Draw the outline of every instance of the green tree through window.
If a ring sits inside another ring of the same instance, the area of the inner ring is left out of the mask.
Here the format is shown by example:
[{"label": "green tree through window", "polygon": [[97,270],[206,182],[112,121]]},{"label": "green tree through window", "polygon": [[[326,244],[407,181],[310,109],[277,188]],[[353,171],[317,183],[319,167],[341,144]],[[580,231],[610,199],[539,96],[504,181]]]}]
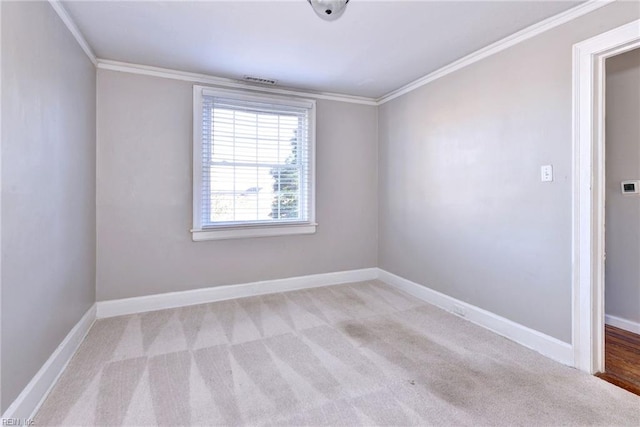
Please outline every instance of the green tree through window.
[{"label": "green tree through window", "polygon": [[297,132],[290,141],[291,145],[291,153],[285,161],[286,166],[272,168],[270,172],[274,180],[273,188],[274,196],[272,207],[271,217],[275,219],[288,219],[286,218],[297,219],[299,216],[299,182],[298,159],[298,141]]}]

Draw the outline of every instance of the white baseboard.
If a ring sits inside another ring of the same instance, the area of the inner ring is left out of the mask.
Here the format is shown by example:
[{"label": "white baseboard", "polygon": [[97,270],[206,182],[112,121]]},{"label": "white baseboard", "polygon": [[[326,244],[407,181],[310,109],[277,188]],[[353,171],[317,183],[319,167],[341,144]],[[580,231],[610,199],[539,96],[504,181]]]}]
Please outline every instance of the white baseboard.
[{"label": "white baseboard", "polygon": [[615,316],[606,314],[605,317],[605,324],[613,326],[636,334],[640,334],[640,323],[629,320]]},{"label": "white baseboard", "polygon": [[11,419],[17,419],[24,420],[33,417],[53,387],[82,342],[96,318],[96,305],[94,304],[83,316],[79,321],[72,329],[61,343],[16,399],[9,407],[2,416],[2,420]]},{"label": "white baseboard", "polygon": [[[17,398],[2,415],[3,419],[25,419],[33,417],[55,384],[91,327],[95,319],[192,305],[251,296],[370,280],[378,279],[424,301],[463,317],[470,321],[566,365],[573,366],[573,350],[572,345],[441,293],[378,268],[362,269],[256,282],[131,298],[98,302],[91,307],[74,327]],[[640,333],[640,324],[632,322],[612,316],[607,316],[607,323],[634,332]]]},{"label": "white baseboard", "polygon": [[363,269],[264,281],[243,284],[222,286],[115,300],[97,302],[97,318],[104,318],[207,303],[231,299],[288,291],[369,280],[379,279],[422,300],[458,315],[463,310],[465,319],[525,346],[563,364],[573,366],[573,349],[572,345],[467,303],[461,301],[378,268]]},{"label": "white baseboard", "polygon": [[573,349],[572,345],[482,309],[436,291],[383,270],[379,269],[378,279],[424,301],[460,316],[478,325],[490,330],[515,342],[538,352],[543,355],[566,365],[573,366]]},{"label": "white baseboard", "polygon": [[245,297],[317,287],[376,279],[378,275],[378,268],[365,269],[319,274],[233,285],[222,286],[191,290],[115,300],[101,301],[97,303],[97,318],[103,318],[194,305]]}]

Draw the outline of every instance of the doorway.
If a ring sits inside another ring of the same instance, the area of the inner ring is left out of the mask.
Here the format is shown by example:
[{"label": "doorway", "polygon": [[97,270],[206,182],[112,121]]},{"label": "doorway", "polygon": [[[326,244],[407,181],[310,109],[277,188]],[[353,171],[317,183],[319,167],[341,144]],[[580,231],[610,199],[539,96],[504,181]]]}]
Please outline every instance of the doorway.
[{"label": "doorway", "polygon": [[640,120],[640,47],[618,55],[607,58],[605,62],[605,202],[605,278],[604,282],[605,304],[605,369],[599,377],[640,395]]},{"label": "doorway", "polygon": [[606,59],[640,47],[640,19],[625,25],[574,45],[573,70],[574,119],[573,137],[574,141],[573,154],[574,165],[573,184],[573,302],[573,329],[572,344],[574,352],[574,366],[593,375],[605,371],[605,297],[604,292],[605,270],[605,151],[605,63]]}]

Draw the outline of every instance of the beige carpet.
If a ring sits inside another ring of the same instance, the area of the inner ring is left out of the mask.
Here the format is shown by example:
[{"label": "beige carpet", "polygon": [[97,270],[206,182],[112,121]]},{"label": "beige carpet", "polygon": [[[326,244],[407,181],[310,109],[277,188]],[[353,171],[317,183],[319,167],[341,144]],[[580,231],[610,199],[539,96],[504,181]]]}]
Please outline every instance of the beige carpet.
[{"label": "beige carpet", "polygon": [[97,321],[36,417],[38,425],[393,425],[640,425],[640,398],[603,381],[561,365],[483,329],[404,294],[378,281],[268,295]]}]

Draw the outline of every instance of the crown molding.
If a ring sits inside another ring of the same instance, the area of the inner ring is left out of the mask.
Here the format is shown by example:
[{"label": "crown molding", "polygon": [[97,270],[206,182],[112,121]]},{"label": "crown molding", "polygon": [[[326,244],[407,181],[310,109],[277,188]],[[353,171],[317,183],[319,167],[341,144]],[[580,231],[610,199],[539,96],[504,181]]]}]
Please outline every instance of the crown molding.
[{"label": "crown molding", "polygon": [[481,60],[538,35],[589,13],[617,0],[590,0],[580,5],[541,21],[470,54],[443,67],[393,91],[377,99],[377,104],[380,105],[413,91],[427,84]]},{"label": "crown molding", "polygon": [[589,0],[582,4],[530,26],[468,55],[378,98],[372,98],[327,92],[306,91],[288,88],[266,87],[248,84],[242,81],[203,74],[97,58],[84,37],[64,8],[59,0],[48,0],[81,47],[95,66],[100,69],[123,72],[214,85],[222,87],[235,88],[284,95],[309,97],[351,103],[376,106],[380,105],[413,91],[427,84],[513,46],[612,3],[617,0]]},{"label": "crown molding", "polygon": [[59,0],[49,0],[50,4],[71,33],[87,56],[96,67],[97,65],[97,59],[91,48],[82,34]]},{"label": "crown molding", "polygon": [[97,68],[106,70],[123,72],[178,80],[212,85],[229,88],[235,88],[275,94],[306,97],[375,106],[378,105],[375,99],[369,98],[335,93],[306,91],[273,87],[267,87],[250,84],[237,80],[209,75],[156,67],[130,63],[108,60],[97,58]]}]

